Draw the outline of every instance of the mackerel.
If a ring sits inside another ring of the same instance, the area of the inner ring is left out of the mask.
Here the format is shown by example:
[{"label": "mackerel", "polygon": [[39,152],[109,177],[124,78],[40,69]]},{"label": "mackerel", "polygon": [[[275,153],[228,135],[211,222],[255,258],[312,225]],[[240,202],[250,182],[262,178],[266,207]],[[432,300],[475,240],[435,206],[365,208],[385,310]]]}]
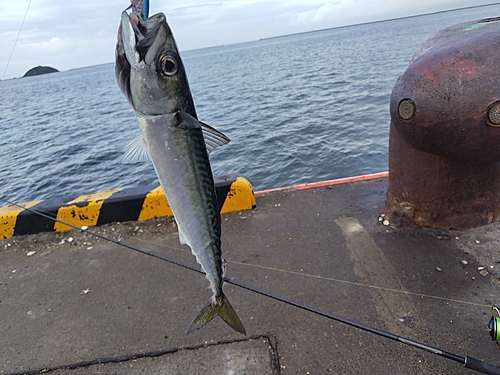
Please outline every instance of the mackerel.
[{"label": "mackerel", "polygon": [[126,160],[136,160],[150,158],[174,215],[178,228],[180,242],[189,246],[209,281],[213,295],[193,320],[188,329],[188,334],[200,329],[216,316],[220,316],[232,329],[245,334],[245,328],[222,290],[223,278],[223,261],[221,257],[221,230],[220,215],[208,153],[214,148],[228,143],[229,139],[217,130],[199,121],[196,112],[184,67],[171,30],[162,12],[144,19],[144,12],[135,10],[132,4],[132,12],[123,11],[118,36],[115,72],[119,86],[133,108],[141,131],[141,136],[128,146]]}]

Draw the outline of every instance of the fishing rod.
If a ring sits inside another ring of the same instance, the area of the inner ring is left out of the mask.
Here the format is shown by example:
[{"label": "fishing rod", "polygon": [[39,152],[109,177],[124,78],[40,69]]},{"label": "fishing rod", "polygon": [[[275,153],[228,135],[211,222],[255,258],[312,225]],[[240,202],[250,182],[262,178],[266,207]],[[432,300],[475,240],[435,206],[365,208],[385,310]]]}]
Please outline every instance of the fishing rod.
[{"label": "fishing rod", "polygon": [[28,13],[30,7],[32,2],[32,0],[30,0],[27,7],[23,20],[20,27],[11,52],[8,59],[3,75],[2,74],[2,79],[4,79],[8,69],[13,54],[17,44],[23,27]]},{"label": "fishing rod", "polygon": [[[250,286],[229,278],[223,277],[224,282],[237,286],[241,288],[304,310],[330,319],[385,338],[405,344],[454,361],[462,364],[464,367],[481,373],[493,375],[500,375],[500,367],[474,358],[469,356],[461,356],[385,331],[321,310],[263,290]],[[181,267],[204,275],[205,273],[197,268],[123,242],[119,239],[114,239],[89,230],[85,227],[79,227],[75,225],[56,218],[40,211],[17,204],[6,202],[12,205],[20,207],[40,216],[68,226],[85,233],[118,245],[167,262]],[[497,346],[500,339],[500,310],[495,307],[492,308],[499,314],[499,318],[492,318],[489,324],[490,334],[493,340],[497,342]]]}]

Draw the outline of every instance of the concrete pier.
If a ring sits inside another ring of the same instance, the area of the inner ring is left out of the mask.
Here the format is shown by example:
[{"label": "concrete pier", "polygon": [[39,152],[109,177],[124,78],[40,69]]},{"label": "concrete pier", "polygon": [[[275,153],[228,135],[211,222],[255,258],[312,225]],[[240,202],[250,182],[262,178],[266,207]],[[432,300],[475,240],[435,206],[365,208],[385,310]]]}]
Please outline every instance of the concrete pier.
[{"label": "concrete pier", "polygon": [[[78,231],[69,231],[17,236],[0,241],[0,374],[149,374],[400,374],[473,373],[456,362],[361,331],[231,285],[225,285],[224,290],[245,325],[247,336],[235,333],[217,318],[199,332],[186,337],[188,325],[209,297],[208,282],[202,275]],[[228,264],[227,277],[311,306],[463,356],[467,355],[492,363],[500,364],[500,354],[485,328],[492,314],[491,305],[500,302],[500,228],[495,224],[466,231],[444,231],[425,229],[396,229],[386,215],[387,177],[379,177],[361,181],[323,183],[304,189],[287,189],[258,194],[256,209],[222,214],[223,254]],[[170,217],[138,222],[112,223],[90,229],[123,242],[187,264],[197,265],[188,248],[179,244],[176,227]]]}]

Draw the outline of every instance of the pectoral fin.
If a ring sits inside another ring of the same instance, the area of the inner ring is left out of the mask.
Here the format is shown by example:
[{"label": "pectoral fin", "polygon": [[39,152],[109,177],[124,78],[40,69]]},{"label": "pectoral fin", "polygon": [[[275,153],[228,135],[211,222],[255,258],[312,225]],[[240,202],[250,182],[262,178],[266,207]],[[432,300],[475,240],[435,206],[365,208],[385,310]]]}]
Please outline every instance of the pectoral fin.
[{"label": "pectoral fin", "polygon": [[203,134],[207,150],[209,153],[215,148],[229,143],[230,139],[222,133],[207,124],[201,122]]},{"label": "pectoral fin", "polygon": [[222,133],[210,126],[204,123],[199,121],[187,113],[183,111],[179,111],[177,114],[180,120],[180,126],[184,126],[187,128],[199,128],[201,127],[203,134],[207,151],[209,153],[215,148],[229,143],[230,139]]},{"label": "pectoral fin", "polygon": [[122,160],[122,162],[126,164],[131,163],[135,163],[143,161],[151,161],[150,154],[149,156],[149,151],[142,135],[139,135],[125,147],[125,154]]}]

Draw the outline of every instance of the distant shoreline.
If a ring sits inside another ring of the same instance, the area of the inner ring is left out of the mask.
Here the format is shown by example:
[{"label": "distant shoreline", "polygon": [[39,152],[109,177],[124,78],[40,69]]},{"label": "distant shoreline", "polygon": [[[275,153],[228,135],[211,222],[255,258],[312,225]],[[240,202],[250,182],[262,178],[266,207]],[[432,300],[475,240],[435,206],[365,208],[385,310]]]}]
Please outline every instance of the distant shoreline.
[{"label": "distant shoreline", "polygon": [[[497,5],[500,5],[500,1],[479,5],[470,6],[453,9],[439,11],[422,14],[400,17],[360,23],[326,28],[281,35],[266,37],[258,39],[227,44],[221,43],[223,44],[191,49],[181,50],[182,53],[201,51],[206,50],[227,46],[231,46],[239,44],[250,43],[259,41],[263,41],[293,36],[302,35],[325,31],[372,24],[415,18],[432,15],[452,12],[470,9],[474,9]],[[102,65],[114,64],[114,61],[104,63],[100,63],[93,65],[71,68],[66,71],[70,71],[94,67]],[[21,78],[23,77],[11,77],[13,78],[2,79],[5,81],[13,79]]]},{"label": "distant shoreline", "polygon": [[35,76],[47,74],[56,73],[60,71],[52,67],[46,66],[37,66],[35,67],[30,69],[24,74],[22,78],[30,77]]},{"label": "distant shoreline", "polygon": [[294,36],[337,29],[380,23],[393,21],[421,17],[438,14],[464,10],[468,9],[472,9],[479,8],[496,5],[500,5],[500,2],[494,2],[494,3],[478,5],[446,10],[439,11],[409,16],[399,17],[381,20],[365,22],[354,24],[326,28],[289,34],[280,35],[262,38],[255,40],[253,40],[228,44],[222,44],[192,49],[185,50],[181,50],[181,52],[190,52],[206,50],[219,47],[230,46],[245,43],[251,43],[257,41],[263,41],[286,37],[290,36]]},{"label": "distant shoreline", "polygon": [[[380,23],[407,19],[420,17],[438,14],[451,12],[484,7],[496,5],[500,5],[500,2],[493,3],[459,8],[448,10],[439,11],[428,13],[416,15],[400,17],[382,20],[365,22],[361,23],[327,28],[314,30],[295,33],[276,36],[263,38],[259,39],[259,41],[269,40],[291,36],[295,36],[299,35],[325,31],[330,30],[359,26]],[[202,49],[218,47],[220,46],[214,46],[212,47],[207,47]]]}]

